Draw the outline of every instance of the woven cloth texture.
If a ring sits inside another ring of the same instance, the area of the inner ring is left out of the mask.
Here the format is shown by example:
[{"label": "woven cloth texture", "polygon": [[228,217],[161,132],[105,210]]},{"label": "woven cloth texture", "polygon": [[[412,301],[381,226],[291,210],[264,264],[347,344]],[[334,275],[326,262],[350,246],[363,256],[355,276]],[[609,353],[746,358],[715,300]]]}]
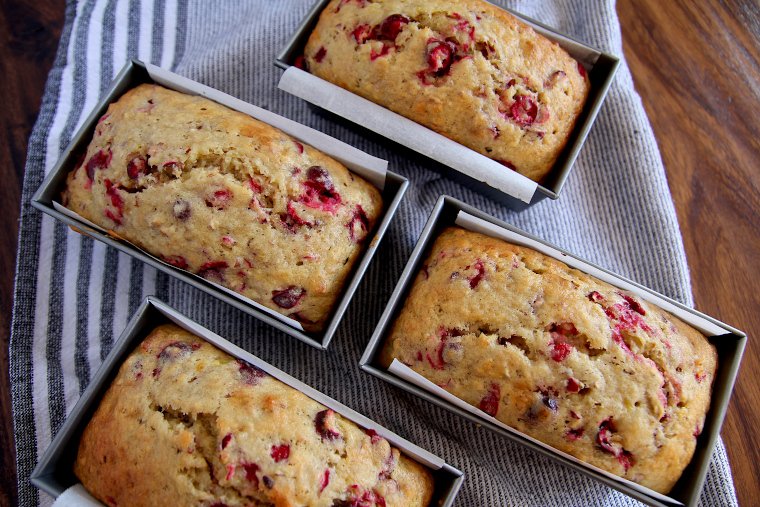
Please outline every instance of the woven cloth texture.
[{"label": "woven cloth texture", "polygon": [[[693,305],[683,245],[658,148],[627,66],[623,64],[559,201],[546,200],[519,214],[454,183],[428,162],[345,122],[340,122],[276,88],[281,71],[273,66],[274,55],[281,49],[314,2],[307,0],[189,2],[184,0],[91,0],[67,3],[65,24],[38,118],[29,142],[23,193],[10,354],[20,505],[50,504],[51,499],[31,486],[27,478],[145,295],[155,295],[217,333],[441,457],[467,474],[457,506],[639,505],[629,497],[360,371],[357,363],[436,199],[442,194],[454,195],[482,210],[686,304]],[[391,169],[410,178],[411,186],[328,351],[318,351],[201,292],[115,250],[76,233],[30,206],[30,198],[117,73],[130,57],[150,62],[322,131],[390,162]],[[613,0],[541,1],[497,1],[603,50],[623,56],[621,34]],[[703,505],[737,505],[725,448],[719,441],[701,499]]]}]

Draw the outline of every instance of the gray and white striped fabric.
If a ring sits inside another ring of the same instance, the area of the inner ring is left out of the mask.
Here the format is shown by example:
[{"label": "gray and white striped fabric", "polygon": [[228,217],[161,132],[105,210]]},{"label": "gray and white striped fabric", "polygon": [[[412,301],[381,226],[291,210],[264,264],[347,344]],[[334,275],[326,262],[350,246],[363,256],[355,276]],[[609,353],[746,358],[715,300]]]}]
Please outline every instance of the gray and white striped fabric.
[{"label": "gray and white striped fabric", "polygon": [[[657,145],[625,64],[620,72],[559,202],[547,201],[518,214],[461,187],[434,170],[432,165],[345,123],[340,123],[276,88],[280,73],[271,62],[311,5],[311,0],[189,2],[185,0],[89,0],[67,3],[65,24],[55,62],[49,77],[39,117],[30,140],[24,185],[10,357],[20,505],[49,504],[50,499],[30,486],[28,476],[144,296],[155,294],[206,326],[298,378],[439,455],[468,474],[457,504],[471,506],[512,505],[636,505],[630,498],[358,371],[357,362],[437,197],[445,192],[593,261],[685,303],[692,304],[687,265],[676,218]],[[123,63],[134,57],[157,64],[322,131],[390,162],[390,167],[412,180],[406,197],[328,352],[318,351],[273,330],[234,309],[123,254],[77,234],[30,207],[29,199]],[[622,56],[621,36],[613,0],[539,1],[522,0],[500,2],[609,52]],[[710,505],[737,505],[725,448],[718,444],[701,502]]]}]

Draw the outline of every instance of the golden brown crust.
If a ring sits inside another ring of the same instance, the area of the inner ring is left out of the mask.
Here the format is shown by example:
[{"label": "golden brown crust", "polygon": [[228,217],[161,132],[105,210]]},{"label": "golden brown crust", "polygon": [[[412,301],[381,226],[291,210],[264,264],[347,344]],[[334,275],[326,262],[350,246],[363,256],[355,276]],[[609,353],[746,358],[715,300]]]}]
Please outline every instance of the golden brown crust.
[{"label": "golden brown crust", "polygon": [[307,331],[321,331],[362,246],[383,208],[378,190],[321,152],[298,142],[272,127],[204,98],[183,94],[155,85],[139,85],[112,104],[99,123],[81,165],[69,174],[62,201],[68,208],[163,260],[230,288],[274,310],[301,321]]},{"label": "golden brown crust", "polygon": [[362,429],[294,389],[219,350],[203,340],[173,325],[164,325],[158,328],[127,358],[83,434],[75,466],[76,475],[93,495],[108,505],[224,505],[329,506],[362,498],[367,505],[424,506],[431,500],[433,484],[430,472],[389,445],[385,439]]},{"label": "golden brown crust", "polygon": [[307,43],[304,56],[310,72],[426,126],[537,181],[545,178],[565,145],[585,102],[590,86],[585,70],[560,47],[505,11],[482,0],[333,0],[325,9]]},{"label": "golden brown crust", "polygon": [[455,395],[522,432],[586,462],[660,492],[668,493],[691,459],[708,408],[717,361],[716,350],[701,333],[653,305],[531,249],[458,228],[449,228],[437,239],[423,268],[416,279],[380,358],[386,367],[395,358]]}]

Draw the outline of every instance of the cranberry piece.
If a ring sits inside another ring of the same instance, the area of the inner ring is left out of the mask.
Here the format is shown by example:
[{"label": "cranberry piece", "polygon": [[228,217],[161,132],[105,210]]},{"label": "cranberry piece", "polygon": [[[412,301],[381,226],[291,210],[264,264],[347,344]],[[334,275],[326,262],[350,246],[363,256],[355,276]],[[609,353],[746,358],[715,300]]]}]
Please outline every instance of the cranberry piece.
[{"label": "cranberry piece", "polygon": [[334,185],[328,172],[320,166],[311,166],[307,171],[306,175],[308,180],[307,183],[321,190],[331,191],[334,190]]},{"label": "cranberry piece", "polygon": [[112,158],[112,153],[109,146],[106,151],[100,150],[94,154],[86,163],[86,171],[90,182],[94,181],[94,174],[97,169],[104,169],[109,166]]},{"label": "cranberry piece", "polygon": [[191,206],[189,202],[183,199],[177,199],[174,204],[172,209],[173,215],[175,218],[181,221],[186,221],[191,215]]},{"label": "cranberry piece", "polygon": [[294,234],[301,226],[311,227],[313,224],[302,218],[298,213],[294,206],[293,201],[289,201],[287,205],[287,213],[282,213],[279,215],[282,224],[289,232]]},{"label": "cranberry piece", "polygon": [[695,375],[695,380],[699,383],[703,382],[707,377],[707,374],[703,372],[696,372]]},{"label": "cranberry piece", "polygon": [[207,194],[205,201],[207,206],[214,208],[218,210],[222,210],[226,209],[229,204],[229,202],[232,198],[232,193],[227,189],[221,189],[213,191],[211,194]]},{"label": "cranberry piece", "polygon": [[475,289],[483,279],[485,276],[485,269],[482,260],[478,260],[472,267],[476,270],[476,274],[469,278],[468,278],[471,289]]},{"label": "cranberry piece", "polygon": [[448,338],[461,336],[465,333],[458,329],[447,329],[442,327],[438,329],[438,334],[440,341],[436,348],[436,353],[435,360],[428,352],[426,355],[427,360],[434,369],[439,370],[443,370],[446,364],[447,364],[443,357],[444,351],[447,346]]},{"label": "cranberry piece", "polygon": [[300,201],[309,208],[321,209],[328,212],[333,213],[342,201],[340,194],[335,190],[334,185],[329,173],[323,168],[319,166],[312,166],[307,171],[306,175],[307,179],[303,184],[305,188],[305,193],[300,197]]},{"label": "cranberry piece", "polygon": [[326,55],[327,51],[324,47],[320,47],[316,54],[315,54],[314,58],[316,62],[321,63]]},{"label": "cranberry piece", "polygon": [[624,352],[630,355],[633,355],[633,353],[628,345],[625,341],[620,331],[620,326],[616,326],[616,327],[612,329],[612,340],[616,343],[622,348]]},{"label": "cranberry piece", "polygon": [[534,99],[526,95],[517,95],[510,109],[510,118],[521,127],[526,127],[531,125],[535,120],[538,114],[538,104]]},{"label": "cranberry piece", "polygon": [[171,172],[180,171],[184,168],[184,164],[180,161],[172,160],[166,162],[162,164],[162,166],[167,172]]},{"label": "cranberry piece", "polygon": [[360,24],[352,31],[352,35],[355,40],[358,44],[362,44],[371,37],[372,31],[370,25],[366,24]]},{"label": "cranberry piece", "polygon": [[623,297],[624,301],[604,308],[605,312],[609,319],[616,322],[613,332],[613,338],[616,338],[615,333],[619,335],[622,330],[631,330],[637,327],[651,334],[652,329],[642,318],[642,312],[646,311],[632,298],[628,297],[632,301],[633,305],[625,298],[625,294],[619,293],[620,296]]},{"label": "cranberry piece", "polygon": [[646,312],[639,302],[629,295],[625,293],[619,292],[618,293],[625,301],[631,309],[642,316],[646,315]]},{"label": "cranberry piece", "polygon": [[290,446],[287,444],[283,444],[281,445],[276,445],[272,446],[270,454],[272,458],[275,462],[278,462],[289,459],[290,450]]},{"label": "cranberry piece", "polygon": [[294,60],[293,65],[298,68],[304,70],[306,70],[306,61],[304,55],[298,55]]},{"label": "cranberry piece", "polygon": [[346,499],[342,500],[335,500],[332,505],[335,507],[385,507],[386,503],[384,497],[372,490],[365,490],[356,484],[352,484],[347,491],[348,495]]},{"label": "cranberry piece", "polygon": [[565,342],[557,341],[553,341],[551,344],[552,349],[551,352],[551,357],[554,361],[559,362],[563,361],[572,351],[574,347],[570,344]]},{"label": "cranberry piece", "polygon": [[128,176],[132,179],[136,179],[141,176],[145,175],[148,166],[146,158],[142,156],[136,156],[128,162],[127,167],[127,172]]},{"label": "cranberry piece", "polygon": [[330,471],[329,469],[325,469],[325,470],[320,481],[320,486],[319,493],[321,494],[328,485],[330,481]]},{"label": "cranberry piece", "polygon": [[272,301],[278,306],[285,309],[290,309],[298,305],[306,294],[306,289],[292,285],[284,289],[272,291]]},{"label": "cranberry piece", "polygon": [[479,404],[480,409],[490,415],[495,417],[499,409],[500,393],[500,385],[492,382],[487,393],[481,400]]},{"label": "cranberry piece", "polygon": [[409,17],[399,14],[394,14],[387,17],[379,26],[377,30],[379,32],[377,38],[391,41],[395,41],[399,34],[410,21]]},{"label": "cranberry piece", "polygon": [[382,438],[375,430],[371,429],[365,429],[365,433],[370,437],[370,440],[373,445],[377,443],[382,440]]},{"label": "cranberry piece", "polygon": [[468,37],[469,42],[465,44],[465,49],[469,51],[470,45],[475,39],[475,27],[471,25],[468,21],[460,18],[454,18],[459,20],[454,27],[454,30],[466,33]]},{"label": "cranberry piece", "polygon": [[618,461],[623,467],[626,473],[634,464],[633,454],[624,449],[616,456]]},{"label": "cranberry piece", "polygon": [[[552,117],[549,110],[547,105],[539,109],[538,114],[535,120],[534,125],[541,125],[546,123]],[[532,132],[542,140],[546,134],[544,131],[535,130]]]},{"label": "cranberry piece", "polygon": [[304,148],[303,144],[297,141],[294,141],[295,144],[298,152],[299,154],[303,154],[304,150]]},{"label": "cranberry piece", "polygon": [[162,259],[167,263],[178,268],[183,269],[187,269],[189,265],[184,257],[180,256],[162,256]]},{"label": "cranberry piece", "polygon": [[581,388],[581,384],[574,378],[570,376],[567,380],[566,387],[567,391],[570,392],[575,393],[579,392]]},{"label": "cranberry piece", "polygon": [[429,66],[428,70],[438,76],[441,76],[447,73],[453,61],[453,56],[457,47],[452,42],[435,40],[427,44],[427,61]]},{"label": "cranberry piece", "polygon": [[497,159],[496,162],[497,162],[512,170],[517,170],[515,165],[511,162],[507,160],[501,159]]},{"label": "cranberry piece", "polygon": [[225,261],[212,261],[203,264],[198,271],[197,275],[207,280],[217,283],[222,283],[224,280],[224,276],[222,271],[228,267],[228,263]]},{"label": "cranberry piece", "polygon": [[293,62],[293,66],[298,68],[302,70],[306,70],[306,57],[305,59],[303,55],[298,55]]},{"label": "cranberry piece", "polygon": [[260,468],[257,464],[253,463],[245,463],[241,465],[245,469],[246,480],[254,483],[254,487],[257,488],[259,487],[259,480],[257,474],[260,470]]},{"label": "cranberry piece", "polygon": [[611,433],[616,431],[611,416],[600,423],[596,439],[599,446],[604,450],[617,456],[618,450],[610,441]]},{"label": "cranberry piece", "polygon": [[110,209],[105,209],[105,215],[115,223],[121,226],[123,215],[123,210],[124,202],[120,194],[117,186],[112,183],[109,179],[105,179],[104,184],[106,188],[106,194],[110,199],[111,203],[115,208],[115,212]]},{"label": "cranberry piece", "polygon": [[228,432],[223,438],[221,442],[221,449],[225,449],[229,444],[232,438],[232,434]]},{"label": "cranberry piece", "polygon": [[335,412],[331,409],[326,409],[317,413],[315,417],[315,428],[317,432],[323,440],[328,440],[332,441],[341,437],[340,433],[336,429]]},{"label": "cranberry piece", "polygon": [[255,180],[251,177],[250,177],[248,181],[248,185],[249,187],[253,192],[257,194],[261,193],[262,189],[261,185]]},{"label": "cranberry piece", "polygon": [[389,480],[391,477],[393,472],[396,467],[398,462],[396,454],[391,450],[388,455],[383,464],[383,468],[378,474],[378,479],[383,480]]},{"label": "cranberry piece", "polygon": [[346,225],[349,231],[349,235],[351,240],[356,243],[360,242],[364,237],[368,231],[369,227],[369,220],[361,205],[357,205],[352,217],[350,221]]},{"label": "cranberry piece", "polygon": [[262,370],[255,366],[243,361],[238,360],[239,366],[238,371],[242,378],[242,382],[248,385],[254,386],[259,384],[261,380],[266,377],[266,373]]},{"label": "cranberry piece", "polygon": [[585,79],[587,75],[587,72],[584,66],[579,62],[577,62],[577,64],[578,70],[580,75]]},{"label": "cranberry piece", "polygon": [[393,46],[387,45],[383,45],[382,49],[378,52],[373,49],[371,50],[370,55],[370,60],[373,61],[377,59],[378,58],[385,56],[389,54],[392,47]]},{"label": "cranberry piece", "polygon": [[604,301],[604,298],[599,292],[595,291],[591,291],[587,296],[590,301],[597,303]]},{"label": "cranberry piece", "polygon": [[568,440],[573,441],[575,441],[579,439],[583,436],[584,432],[584,428],[579,428],[577,429],[570,429],[566,432],[565,436]]}]

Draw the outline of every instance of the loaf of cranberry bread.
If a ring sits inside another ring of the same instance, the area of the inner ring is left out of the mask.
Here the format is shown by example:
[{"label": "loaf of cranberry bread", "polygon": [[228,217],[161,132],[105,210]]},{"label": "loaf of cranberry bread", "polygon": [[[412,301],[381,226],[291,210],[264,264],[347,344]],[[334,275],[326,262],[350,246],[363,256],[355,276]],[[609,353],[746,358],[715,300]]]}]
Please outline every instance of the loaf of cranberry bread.
[{"label": "loaf of cranberry bread", "polygon": [[585,69],[561,48],[503,10],[481,0],[333,0],[325,8],[305,48],[305,65],[311,73],[403,115],[536,181],[541,181],[549,172],[566,143],[586,100],[590,86]]},{"label": "loaf of cranberry bread", "polygon": [[458,228],[449,228],[439,237],[416,280],[382,352],[381,361],[387,366],[395,357],[442,388],[514,428],[579,459],[662,493],[668,493],[691,459],[709,406],[717,358],[715,349],[702,334],[666,312],[630,294],[531,249]]},{"label": "loaf of cranberry bread", "polygon": [[299,320],[307,331],[321,331],[364,240],[383,208],[378,190],[331,158],[268,125],[209,100],[146,84],[131,90],[114,103],[98,123],[94,136],[80,165],[69,174],[62,199],[65,206],[128,241],[171,264],[229,288],[265,306]]},{"label": "loaf of cranberry bread", "polygon": [[206,506],[321,506],[350,505],[399,507],[428,505],[432,494],[432,476],[425,468],[403,455],[373,430],[366,430],[251,365],[234,358],[175,325],[163,325],[155,329],[125,361],[82,435],[74,470],[86,489],[105,504],[115,506],[201,505]]}]

